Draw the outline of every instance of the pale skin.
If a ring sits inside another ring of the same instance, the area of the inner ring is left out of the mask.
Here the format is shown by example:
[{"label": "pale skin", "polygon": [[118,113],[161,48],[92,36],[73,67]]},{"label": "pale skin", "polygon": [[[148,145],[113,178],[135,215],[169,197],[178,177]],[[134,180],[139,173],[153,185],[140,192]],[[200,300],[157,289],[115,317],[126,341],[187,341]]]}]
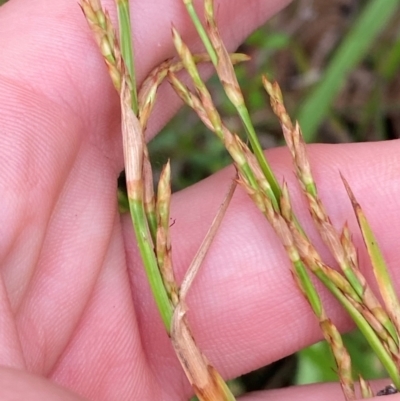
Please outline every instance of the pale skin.
[{"label": "pale skin", "polygon": [[[119,124],[119,103],[93,39],[76,1],[12,0],[0,10],[0,46],[2,50],[0,68],[0,267],[0,400],[9,400],[188,400],[191,390],[177,361],[151,296],[137,251],[129,218],[118,214],[116,198],[116,179],[123,166]],[[272,231],[240,188],[235,195],[215,241],[187,299],[190,308],[189,319],[198,343],[208,358],[225,377],[234,377],[278,359],[320,339],[321,334],[307,304],[293,284],[284,252]],[[400,280],[398,271],[399,195],[399,142],[311,147],[310,153],[320,191],[335,222],[341,225],[352,213],[339,178],[338,169],[345,175],[366,212],[379,239],[396,280]],[[227,191],[234,173],[231,167],[173,197],[172,214],[175,223],[172,227],[174,259],[177,275],[181,279]],[[200,48],[180,0],[153,0],[132,4],[138,74],[139,82],[156,65],[174,53],[169,32],[172,20],[190,46]],[[233,50],[249,33],[289,2],[281,0],[219,0],[217,9],[222,33]],[[339,385],[329,384],[287,389],[247,396],[246,400],[339,400],[343,399]],[[180,106],[169,90],[164,89],[147,135],[154,136]],[[285,176],[294,189],[293,197],[296,208],[304,204],[295,185],[287,150],[277,149],[267,153],[280,178]],[[327,309],[342,331],[352,325],[331,297],[324,296]],[[312,226],[304,208],[299,214],[308,229]],[[104,4],[115,18],[113,1],[104,0]],[[361,261],[367,260],[364,250],[360,250]],[[356,229],[354,218],[350,218],[351,229]],[[356,242],[362,245],[357,231]]]}]

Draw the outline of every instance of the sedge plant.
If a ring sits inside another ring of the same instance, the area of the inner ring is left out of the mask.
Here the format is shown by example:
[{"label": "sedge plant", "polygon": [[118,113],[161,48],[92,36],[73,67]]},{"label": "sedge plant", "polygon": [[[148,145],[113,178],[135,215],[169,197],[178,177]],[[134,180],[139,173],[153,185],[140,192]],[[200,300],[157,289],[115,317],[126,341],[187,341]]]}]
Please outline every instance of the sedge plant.
[{"label": "sedge plant", "polygon": [[[100,0],[81,0],[81,6],[105,61],[115,88],[120,93],[122,132],[129,208],[136,237],[150,286],[166,330],[187,377],[198,398],[205,401],[232,401],[234,397],[225,382],[196,344],[186,317],[186,296],[233,194],[234,184],[230,189],[206,237],[180,285],[176,282],[172,263],[169,230],[169,211],[171,195],[169,162],[163,169],[156,194],[154,193],[151,169],[144,133],[155,102],[157,89],[166,77],[179,96],[195,111],[203,123],[220,139],[231,156],[237,171],[236,181],[246,192],[274,229],[291,261],[294,280],[309,303],[319,323],[321,330],[333,353],[339,378],[346,400],[357,399],[350,356],[343,343],[340,333],[329,317],[310,276],[315,275],[339,301],[361,331],[384,366],[393,383],[387,392],[400,390],[400,304],[391,282],[389,272],[367,220],[361,208],[344,177],[342,179],[357,218],[371,261],[383,304],[375,294],[361,272],[351,234],[346,224],[340,231],[335,228],[318,194],[299,123],[292,121],[285,108],[278,84],[263,77],[263,85],[271,100],[272,109],[280,121],[285,140],[292,157],[298,181],[306,199],[313,220],[323,240],[336,260],[339,271],[325,263],[303,230],[291,206],[289,190],[285,183],[280,185],[265,157],[254,128],[233,68],[234,63],[246,60],[246,56],[228,53],[219,34],[213,0],[204,0],[205,27],[201,22],[191,0],[182,0],[206,50],[205,54],[193,55],[173,26],[172,37],[178,57],[166,61],[152,71],[138,91],[135,84],[134,51],[131,44],[130,14],[128,0],[116,0],[119,19],[119,35],[116,34],[106,11],[101,8]],[[234,133],[225,125],[197,68],[199,62],[212,62],[223,88],[243,124],[245,139]],[[363,378],[358,377],[360,396],[365,399],[373,396],[371,388]],[[185,69],[192,80],[194,90],[190,89],[180,81],[175,72]]]},{"label": "sedge plant", "polygon": [[[167,333],[170,337],[177,356],[199,400],[208,401],[216,400],[231,401],[235,399],[226,383],[197,346],[186,317],[187,307],[185,300],[190,287],[203,260],[232,197],[235,185],[232,185],[190,267],[179,287],[174,276],[171,254],[171,247],[169,231],[169,214],[171,194],[170,183],[170,166],[168,162],[162,172],[158,186],[157,194],[154,194],[151,167],[144,135],[149,114],[154,103],[155,90],[167,71],[182,69],[182,62],[167,62],[153,74],[141,92],[137,93],[134,76],[134,53],[130,43],[129,2],[122,0],[116,2],[118,10],[120,33],[118,39],[107,12],[102,8],[99,0],[81,0],[81,7],[98,44],[107,66],[114,86],[120,95],[121,105],[121,119],[128,203],[136,238],[149,283]],[[198,55],[198,62],[208,60],[208,56]]]}]

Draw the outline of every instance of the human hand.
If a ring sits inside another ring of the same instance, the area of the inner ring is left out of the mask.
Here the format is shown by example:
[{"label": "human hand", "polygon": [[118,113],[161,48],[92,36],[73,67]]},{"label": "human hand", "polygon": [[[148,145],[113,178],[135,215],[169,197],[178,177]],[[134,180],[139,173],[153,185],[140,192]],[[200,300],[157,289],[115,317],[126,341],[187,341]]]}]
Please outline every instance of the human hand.
[{"label": "human hand", "polygon": [[[119,121],[119,102],[89,29],[75,1],[13,0],[0,9],[0,36],[2,55],[0,66],[0,153],[0,260],[1,272],[0,295],[0,400],[80,400],[84,397],[93,400],[187,400],[191,391],[175,356],[150,293],[136,248],[129,218],[118,214],[116,199],[116,180],[123,166]],[[320,338],[320,333],[314,317],[292,281],[286,256],[274,234],[245,195],[238,190],[188,299],[190,324],[201,349],[224,376],[233,377],[278,359]],[[400,220],[396,219],[398,202],[398,142],[340,146],[313,146],[310,150],[322,196],[327,202],[334,220],[340,223],[351,214],[349,203],[339,181],[338,168],[347,177],[356,195],[367,211],[390,264],[394,266],[398,260],[396,249]],[[228,169],[174,196],[172,213],[175,223],[172,229],[174,263],[181,278],[207,230],[233,175],[232,169]],[[189,44],[197,46],[196,37],[181,2],[170,0],[133,4],[132,11],[139,82],[155,66],[173,53],[170,30],[172,20]],[[233,49],[247,34],[289,1],[221,1],[218,10],[223,34]],[[324,391],[324,399],[342,399],[339,385],[329,384],[283,390],[249,396],[247,400],[275,399],[316,399]],[[168,88],[163,88],[149,130],[150,137],[173,115],[179,104]],[[286,150],[276,149],[267,156],[278,172],[289,180],[293,177]],[[327,298],[328,310],[344,331],[351,325],[334,301]],[[114,4],[109,0],[103,3],[113,16]],[[293,202],[300,204],[302,199],[296,191]],[[377,202],[384,202],[384,209],[376,208]],[[377,180],[379,187],[371,187]]]}]

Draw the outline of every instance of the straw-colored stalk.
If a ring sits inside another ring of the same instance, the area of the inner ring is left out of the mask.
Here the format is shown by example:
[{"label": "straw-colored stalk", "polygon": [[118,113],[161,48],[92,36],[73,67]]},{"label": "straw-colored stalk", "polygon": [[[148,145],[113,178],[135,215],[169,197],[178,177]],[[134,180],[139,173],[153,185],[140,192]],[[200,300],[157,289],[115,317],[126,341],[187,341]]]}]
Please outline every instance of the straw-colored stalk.
[{"label": "straw-colored stalk", "polygon": [[170,221],[169,220],[170,212],[171,190],[170,180],[171,176],[170,165],[169,160],[161,172],[158,188],[157,201],[157,226],[156,247],[157,261],[163,280],[165,288],[172,302],[173,306],[177,305],[179,301],[178,289],[174,275],[172,264],[171,249],[169,230]]},{"label": "straw-colored stalk", "polygon": [[229,388],[218,372],[209,362],[199,349],[196,344],[187,321],[186,315],[188,308],[186,302],[186,296],[196,276],[209,248],[226,211],[235,189],[235,182],[231,187],[225,199],[211,225],[209,230],[185,275],[179,291],[179,302],[176,306],[174,311],[170,334],[173,346],[184,370],[187,377],[200,401],[234,401],[235,399]]}]

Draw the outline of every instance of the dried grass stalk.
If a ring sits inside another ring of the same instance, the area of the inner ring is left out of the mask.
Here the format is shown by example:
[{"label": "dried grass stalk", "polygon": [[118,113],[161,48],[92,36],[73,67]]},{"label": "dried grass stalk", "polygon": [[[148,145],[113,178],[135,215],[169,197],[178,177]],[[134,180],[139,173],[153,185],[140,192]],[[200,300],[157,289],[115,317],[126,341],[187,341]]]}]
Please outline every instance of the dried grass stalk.
[{"label": "dried grass stalk", "polygon": [[233,183],[210,228],[205,238],[186,273],[179,292],[179,301],[175,308],[173,316],[170,334],[173,346],[187,377],[200,401],[234,401],[235,399],[228,387],[218,372],[209,362],[199,349],[190,330],[186,315],[188,308],[186,302],[186,296],[195,278],[226,211],[235,189],[235,183]]}]

